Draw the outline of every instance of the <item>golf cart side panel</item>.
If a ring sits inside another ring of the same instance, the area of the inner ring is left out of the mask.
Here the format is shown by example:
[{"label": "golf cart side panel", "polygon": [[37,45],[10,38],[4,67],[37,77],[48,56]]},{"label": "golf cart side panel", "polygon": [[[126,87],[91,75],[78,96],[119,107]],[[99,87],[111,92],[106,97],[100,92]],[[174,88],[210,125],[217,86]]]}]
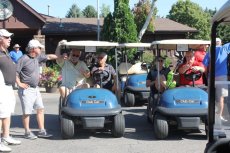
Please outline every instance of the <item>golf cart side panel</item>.
[{"label": "golf cart side panel", "polygon": [[127,82],[127,86],[130,86],[138,88],[146,88],[146,82],[147,74],[132,74],[134,75],[130,75],[128,78]]},{"label": "golf cart side panel", "polygon": [[201,89],[193,87],[180,87],[178,88],[170,89],[165,91],[162,95],[160,101],[160,106],[168,108],[179,108],[188,109],[186,108],[193,109],[206,109],[207,112],[208,102],[208,97],[207,92]]},{"label": "golf cart side panel", "polygon": [[149,96],[150,92],[150,88],[147,88],[146,85],[146,80],[147,74],[132,74],[134,75],[130,75],[127,81],[127,85],[125,87],[124,91],[125,91],[135,94],[136,99],[137,97],[141,100],[146,100]]},{"label": "golf cart side panel", "polygon": [[116,103],[117,101],[117,99],[115,95],[110,91],[109,90],[100,88],[101,89],[95,88],[88,88],[86,89],[78,89],[72,92],[68,97],[67,102],[67,106],[72,108],[75,109],[79,109],[77,108],[84,109],[108,109],[120,107],[118,103]]}]

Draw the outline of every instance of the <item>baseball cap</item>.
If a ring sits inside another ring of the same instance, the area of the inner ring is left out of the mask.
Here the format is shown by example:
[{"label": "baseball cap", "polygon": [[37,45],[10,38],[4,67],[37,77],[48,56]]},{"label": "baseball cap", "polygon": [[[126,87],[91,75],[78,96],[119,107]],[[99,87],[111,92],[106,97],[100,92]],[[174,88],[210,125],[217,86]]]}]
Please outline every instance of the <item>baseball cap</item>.
[{"label": "baseball cap", "polygon": [[44,44],[43,46],[38,40],[33,39],[31,40],[30,40],[27,46],[29,48],[35,48],[39,47],[40,48],[44,48]]},{"label": "baseball cap", "polygon": [[221,42],[221,39],[220,38],[216,38],[216,42]]},{"label": "baseball cap", "polygon": [[12,33],[8,32],[6,29],[0,29],[0,36],[10,37],[14,34]]},{"label": "baseball cap", "polygon": [[19,48],[22,47],[18,45],[20,44],[16,44],[12,47],[15,48]]}]

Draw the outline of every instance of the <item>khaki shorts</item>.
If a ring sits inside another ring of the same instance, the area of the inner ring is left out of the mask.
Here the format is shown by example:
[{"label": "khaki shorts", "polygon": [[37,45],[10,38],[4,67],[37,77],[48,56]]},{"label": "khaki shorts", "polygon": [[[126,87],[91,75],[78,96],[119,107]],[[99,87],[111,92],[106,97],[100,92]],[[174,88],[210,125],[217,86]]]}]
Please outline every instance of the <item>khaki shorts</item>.
[{"label": "khaki shorts", "polygon": [[[216,86],[216,101],[219,102],[221,97],[227,97],[228,95],[228,85],[226,84],[216,84],[215,88]],[[216,81],[227,81],[227,76],[218,76],[220,77],[216,77],[215,80]]]},{"label": "khaki shorts", "polygon": [[40,109],[44,109],[44,107],[42,99],[41,94],[38,87],[36,88],[32,88],[30,87],[26,89],[20,88],[18,89],[18,93],[21,103],[22,110],[23,114],[33,114],[34,110]]},{"label": "khaki shorts", "polygon": [[13,90],[12,86],[3,85],[3,87],[1,84],[0,89],[0,118],[5,118],[10,117],[12,113],[14,113],[15,106],[16,102],[15,94]]}]

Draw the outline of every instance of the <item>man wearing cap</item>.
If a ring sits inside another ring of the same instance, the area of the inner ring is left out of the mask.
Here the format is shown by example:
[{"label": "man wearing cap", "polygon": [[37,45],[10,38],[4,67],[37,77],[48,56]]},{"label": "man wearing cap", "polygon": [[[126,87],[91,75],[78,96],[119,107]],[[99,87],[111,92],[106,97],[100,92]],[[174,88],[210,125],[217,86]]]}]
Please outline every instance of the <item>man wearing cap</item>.
[{"label": "man wearing cap", "polygon": [[[222,46],[221,40],[220,38],[216,38],[216,47],[215,54],[216,52],[215,67],[215,81],[227,81],[228,70],[227,67],[227,61],[228,55],[230,52],[230,43],[228,43]],[[228,120],[223,117],[224,105],[224,98],[228,96],[228,85],[224,84],[216,84],[216,100],[218,104],[218,110],[217,114],[218,118],[225,122]],[[209,62],[210,58],[210,53],[208,52],[204,58],[203,63],[205,65],[206,69],[206,73],[208,73]]]},{"label": "man wearing cap", "polygon": [[41,54],[41,48],[45,47],[37,40],[34,39],[29,41],[26,51],[28,52],[28,54],[24,54],[18,61],[16,75],[16,81],[19,87],[18,92],[19,97],[21,101],[21,103],[23,114],[23,118],[22,116],[23,123],[25,130],[25,138],[30,139],[32,140],[38,138],[31,131],[29,127],[30,116],[33,112],[33,110],[37,110],[37,119],[39,131],[38,133],[38,137],[41,137],[45,138],[50,137],[53,135],[47,133],[44,126],[44,107],[41,95],[38,87],[39,79],[39,65],[41,62],[45,62],[47,60],[52,60],[57,59],[56,55],[52,54],[44,55],[46,54]]},{"label": "man wearing cap", "polygon": [[23,55],[22,51],[20,49],[21,45],[20,47],[19,44],[15,44],[13,47],[14,50],[10,51],[9,56],[10,54],[11,59],[15,62],[13,63],[17,63],[18,59]]},{"label": "man wearing cap", "polygon": [[108,78],[105,80],[103,80],[102,87],[106,89],[110,90],[114,92],[119,92],[115,89],[117,89],[116,82],[116,76],[117,78],[116,72],[113,67],[112,65],[106,63],[108,55],[104,52],[100,52],[98,56],[98,63],[92,68],[91,73],[94,79],[94,81],[95,87],[99,87],[100,83],[100,78],[95,76],[98,71],[99,73],[103,72],[104,74],[104,78]]},{"label": "man wearing cap", "polygon": [[[167,76],[170,71],[170,69],[165,67],[164,66],[164,58],[160,56],[158,57],[156,57],[154,61],[154,67],[148,74],[146,80],[146,87],[150,87],[151,91],[151,95],[153,96],[155,94],[163,92],[167,87],[166,86],[166,82]],[[158,79],[158,66],[159,68],[159,75],[160,75]],[[159,84],[158,82],[159,80]]]},{"label": "man wearing cap", "polygon": [[6,49],[10,46],[11,38],[13,34],[4,29],[0,29],[0,131],[2,131],[2,135],[0,135],[0,152],[12,151],[10,150],[12,149],[5,145],[5,143],[10,144],[20,144],[21,142],[17,140],[16,140],[9,136],[9,131],[11,120],[11,115],[14,111],[16,100],[14,92],[12,86],[15,82],[16,77],[16,66],[11,59],[8,54],[8,50]]}]

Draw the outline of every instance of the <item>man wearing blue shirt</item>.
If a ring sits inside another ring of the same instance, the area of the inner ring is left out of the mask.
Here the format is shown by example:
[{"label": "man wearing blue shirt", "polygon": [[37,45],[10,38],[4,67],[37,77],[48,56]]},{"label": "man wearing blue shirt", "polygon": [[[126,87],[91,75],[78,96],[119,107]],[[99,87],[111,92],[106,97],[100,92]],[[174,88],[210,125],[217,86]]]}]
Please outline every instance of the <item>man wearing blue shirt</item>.
[{"label": "man wearing blue shirt", "polygon": [[[218,37],[216,40],[216,50],[215,69],[215,81],[227,81],[227,74],[228,76],[227,69],[227,59],[228,55],[230,52],[230,43],[224,44],[226,45],[221,46],[221,41]],[[220,115],[220,119],[223,121],[227,121],[227,120],[223,118],[224,102],[224,97],[227,97],[228,95],[228,85],[224,84],[217,84],[216,87],[216,99],[218,103],[219,101],[219,109],[217,113],[218,114]],[[210,54],[209,51],[204,58],[203,63],[206,67],[207,69],[209,65]]]},{"label": "man wearing blue shirt", "polygon": [[10,52],[9,54],[14,63],[17,63],[18,59],[23,55],[22,50],[21,52],[19,44],[15,44],[13,48],[15,49],[11,51]]}]

